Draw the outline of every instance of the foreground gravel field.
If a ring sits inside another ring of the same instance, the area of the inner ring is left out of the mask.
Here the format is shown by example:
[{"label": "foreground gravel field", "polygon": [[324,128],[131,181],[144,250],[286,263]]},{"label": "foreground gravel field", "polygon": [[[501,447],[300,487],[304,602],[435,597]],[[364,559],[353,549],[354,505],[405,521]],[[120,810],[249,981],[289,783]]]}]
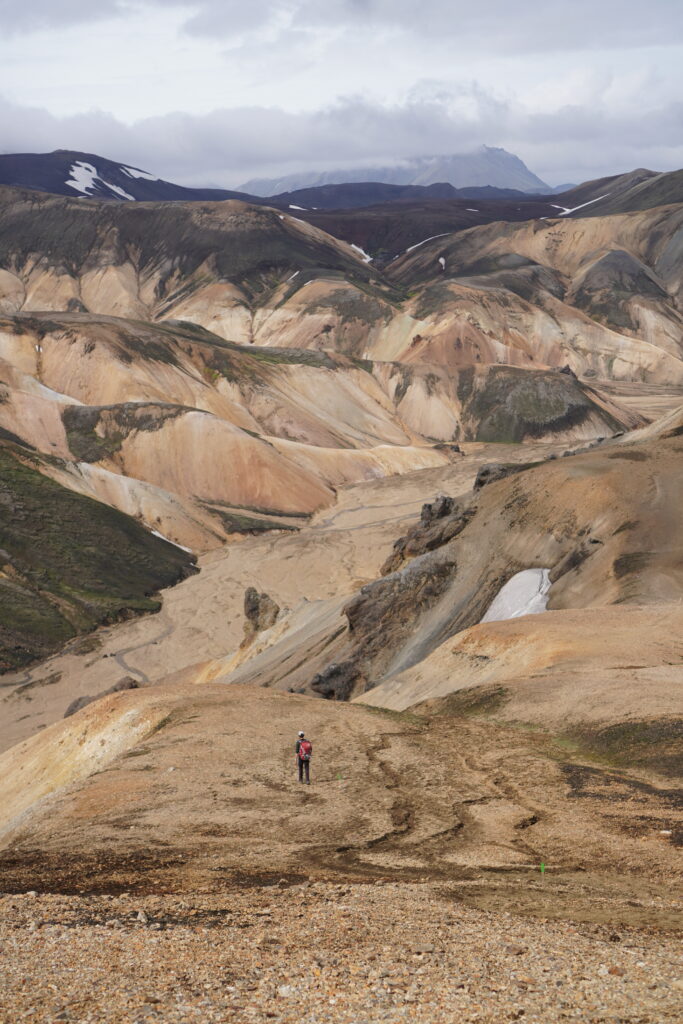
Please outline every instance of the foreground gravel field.
[{"label": "foreground gravel field", "polygon": [[659,1024],[683,1019],[683,965],[681,933],[532,919],[464,907],[444,883],[290,884],[284,880],[277,885],[232,887],[220,893],[177,896],[117,896],[5,895],[0,898],[0,1021],[4,1024],[25,1020],[36,1022],[177,1022],[268,1021],[343,1024],[415,1021],[435,1024],[524,1020],[528,1024],[571,1020],[601,1024]]}]

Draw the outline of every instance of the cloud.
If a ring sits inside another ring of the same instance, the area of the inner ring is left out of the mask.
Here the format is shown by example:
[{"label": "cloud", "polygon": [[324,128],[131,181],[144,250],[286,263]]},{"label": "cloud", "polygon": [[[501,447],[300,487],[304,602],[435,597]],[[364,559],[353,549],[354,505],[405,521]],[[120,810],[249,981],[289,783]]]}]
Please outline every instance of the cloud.
[{"label": "cloud", "polygon": [[89,0],[85,3],[81,0],[28,0],[28,2],[16,2],[16,0],[0,0],[0,22],[4,34],[29,33],[49,28],[62,27],[126,15],[131,8],[124,0]]},{"label": "cloud", "polygon": [[642,166],[668,170],[683,165],[683,103],[675,101],[652,108],[612,111],[594,101],[545,113],[531,113],[518,103],[489,94],[475,83],[448,91],[437,83],[427,83],[402,104],[384,105],[353,96],[318,110],[294,113],[271,107],[220,108],[202,116],[179,112],[126,124],[101,111],[58,119],[43,108],[29,108],[0,100],[0,121],[3,125],[4,152],[32,152],[66,148],[93,153],[130,163],[182,184],[233,187],[252,176],[277,176],[291,171],[386,164],[414,156],[463,152],[485,143],[502,146],[522,157],[534,172],[552,183],[602,176]]},{"label": "cloud", "polygon": [[428,38],[479,51],[508,55],[527,52],[611,50],[676,45],[674,26],[680,21],[680,0],[649,0],[646,10],[635,0],[548,0],[543,5],[527,2],[511,4],[509,0],[387,0],[251,0],[137,0],[32,0],[22,3],[15,0],[0,0],[0,22],[5,32],[29,32],[139,13],[140,9],[177,7],[188,13],[183,28],[191,35],[229,38],[251,33],[262,39],[264,31],[275,33],[293,28],[300,30],[330,29],[347,33],[352,38],[363,32],[400,33],[415,40]]}]

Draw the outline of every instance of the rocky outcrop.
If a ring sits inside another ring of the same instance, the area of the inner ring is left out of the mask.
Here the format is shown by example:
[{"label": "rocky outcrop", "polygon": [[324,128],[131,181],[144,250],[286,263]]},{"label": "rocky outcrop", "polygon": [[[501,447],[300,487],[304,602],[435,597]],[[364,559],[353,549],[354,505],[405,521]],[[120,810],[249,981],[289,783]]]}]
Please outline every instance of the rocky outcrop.
[{"label": "rocky outcrop", "polygon": [[382,566],[381,572],[385,575],[395,572],[408,560],[442,546],[461,532],[474,514],[474,509],[464,509],[451,497],[440,495],[433,502],[423,505],[419,522],[409,532],[394,543],[392,553]]},{"label": "rocky outcrop", "polygon": [[277,620],[281,607],[266,593],[259,593],[254,587],[250,587],[245,591],[244,600],[244,610],[245,618],[243,647],[249,645],[257,634],[272,627]]},{"label": "rocky outcrop", "polygon": [[474,491],[479,490],[487,485],[523,471],[525,469],[529,468],[529,464],[499,463],[488,463],[481,467],[478,472],[474,485]]},{"label": "rocky outcrop", "polygon": [[325,671],[316,675],[311,684],[313,691],[329,698],[344,700],[368,688],[383,670],[395,649],[410,636],[416,620],[426,613],[441,597],[449,585],[457,566],[452,559],[427,555],[417,558],[404,568],[363,587],[359,592],[343,609],[348,623],[348,636],[351,656],[342,662],[331,664]]}]

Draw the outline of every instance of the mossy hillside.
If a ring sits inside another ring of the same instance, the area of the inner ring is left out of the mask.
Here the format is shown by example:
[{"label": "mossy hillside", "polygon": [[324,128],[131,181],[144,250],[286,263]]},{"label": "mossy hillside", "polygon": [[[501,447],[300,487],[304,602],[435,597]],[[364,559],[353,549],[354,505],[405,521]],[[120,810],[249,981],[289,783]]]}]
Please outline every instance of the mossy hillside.
[{"label": "mossy hillside", "polygon": [[7,571],[7,565],[0,565],[0,672],[17,669],[38,658],[46,657],[77,634],[77,627],[65,618],[57,605],[22,581],[20,577],[9,579],[3,574]]},{"label": "mossy hillside", "polygon": [[128,435],[135,431],[153,431],[161,429],[169,419],[174,419],[190,410],[186,407],[167,403],[123,403],[119,405],[97,407],[79,406],[65,406],[62,412],[62,418],[70,451],[78,461],[95,462],[108,458],[117,452]]},{"label": "mossy hillside", "polygon": [[220,377],[239,384],[268,384],[270,377],[270,368],[280,366],[306,366],[319,369],[336,370],[346,368],[349,364],[371,374],[374,365],[371,361],[341,356],[323,350],[307,349],[248,346],[220,338],[199,325],[184,321],[173,320],[155,326],[155,330],[162,331],[185,351],[192,361],[203,365],[205,379],[210,383],[216,383]]},{"label": "mossy hillside", "polygon": [[100,623],[112,621],[135,612],[158,610],[157,591],[181,580],[194,570],[194,556],[155,536],[130,517],[103,504],[70,491],[46,477],[9,446],[0,446],[0,586],[0,669],[6,669],[29,662],[59,647],[68,637],[90,630]]},{"label": "mossy hillside", "polygon": [[[613,766],[643,770],[650,770],[672,778],[683,778],[683,717],[669,717],[622,722],[600,728],[576,728],[565,734],[568,739],[577,744],[579,749]],[[683,794],[679,794],[679,799],[683,801]]]},{"label": "mossy hillside", "polygon": [[478,375],[471,371],[462,373],[459,386],[459,396],[463,404],[463,419],[472,435],[470,439],[483,442],[518,443],[524,440],[568,430],[583,423],[594,413],[599,414],[605,424],[605,430],[621,429],[616,420],[594,403],[587,388],[570,375],[549,371],[533,371],[507,366],[492,366],[486,374]]}]

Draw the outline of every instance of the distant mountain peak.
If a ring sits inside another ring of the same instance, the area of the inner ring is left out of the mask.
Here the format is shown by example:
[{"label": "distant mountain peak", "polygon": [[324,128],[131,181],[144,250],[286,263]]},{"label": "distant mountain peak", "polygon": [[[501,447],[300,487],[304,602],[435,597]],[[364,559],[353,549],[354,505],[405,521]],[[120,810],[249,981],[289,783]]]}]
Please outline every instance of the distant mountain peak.
[{"label": "distant mountain peak", "polygon": [[469,153],[425,156],[401,161],[388,166],[342,168],[324,171],[310,171],[291,174],[275,179],[253,179],[241,186],[242,190],[261,196],[269,196],[284,192],[330,184],[371,181],[399,185],[428,185],[445,182],[456,188],[490,186],[500,188],[512,188],[524,192],[550,192],[549,186],[532,172],[520,158],[500,147],[483,146]]}]

